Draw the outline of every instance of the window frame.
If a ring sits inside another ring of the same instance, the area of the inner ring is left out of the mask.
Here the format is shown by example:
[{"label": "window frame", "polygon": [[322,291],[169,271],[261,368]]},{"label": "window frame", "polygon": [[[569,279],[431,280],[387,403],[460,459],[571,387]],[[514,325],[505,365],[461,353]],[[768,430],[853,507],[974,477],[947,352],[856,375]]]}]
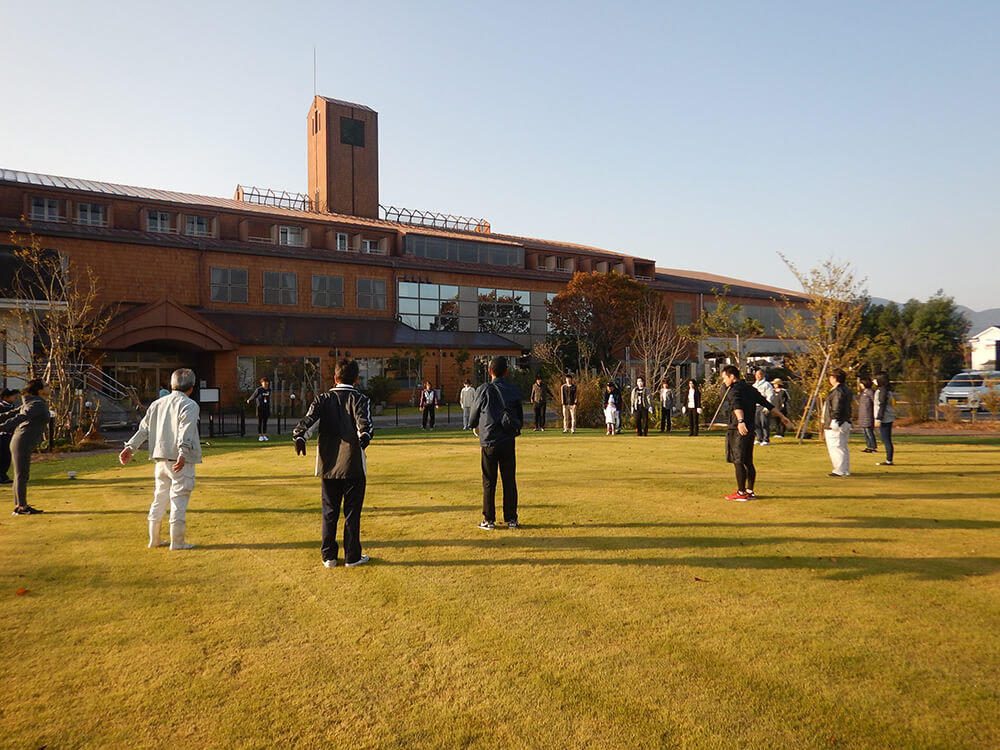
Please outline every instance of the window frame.
[{"label": "window frame", "polygon": [[[57,223],[62,222],[64,218],[61,213],[61,200],[56,198],[52,198],[45,196],[32,196],[30,214],[31,220],[36,221],[42,221],[52,223]],[[43,205],[40,211],[36,211],[36,202],[42,202]]]},{"label": "window frame", "polygon": [[[278,225],[278,244],[282,246],[295,247],[306,247],[306,231],[303,227],[295,225]],[[293,242],[287,240],[292,231],[298,232],[298,242]]]},{"label": "window frame", "polygon": [[[311,291],[312,295],[311,299],[312,307],[324,309],[344,309],[344,277],[340,276],[324,274],[312,274],[311,281]],[[339,280],[340,291],[331,290],[329,282],[332,280]],[[326,304],[317,303],[317,295],[325,295],[327,300]],[[324,289],[317,289],[317,281],[323,279],[327,283]],[[332,304],[330,299],[332,295],[339,295],[339,304]]]},{"label": "window frame", "polygon": [[[236,304],[249,304],[249,274],[248,269],[210,266],[209,273],[210,294],[209,299],[211,303]],[[232,275],[234,271],[243,273],[244,279],[243,284],[233,283]],[[242,289],[244,300],[233,300],[233,289]],[[226,299],[217,299],[215,289],[226,289]],[[213,280],[217,272],[225,272],[225,282]]]},{"label": "window frame", "polygon": [[[262,271],[262,304],[272,306],[296,306],[298,302],[298,294],[297,273],[281,271],[266,271]],[[291,280],[291,284],[286,283]],[[271,293],[271,299],[268,298]]]},{"label": "window frame", "polygon": [[[356,301],[357,309],[362,310],[383,311],[387,310],[387,296],[386,292],[387,284],[385,279],[376,278],[358,277],[356,280]],[[362,291],[362,281],[370,285],[371,290],[366,292]],[[363,297],[370,299],[371,303],[370,305],[361,304]],[[381,298],[381,306],[376,306],[374,303],[378,301],[379,295]],[[376,291],[376,285],[381,284],[381,292]]]}]

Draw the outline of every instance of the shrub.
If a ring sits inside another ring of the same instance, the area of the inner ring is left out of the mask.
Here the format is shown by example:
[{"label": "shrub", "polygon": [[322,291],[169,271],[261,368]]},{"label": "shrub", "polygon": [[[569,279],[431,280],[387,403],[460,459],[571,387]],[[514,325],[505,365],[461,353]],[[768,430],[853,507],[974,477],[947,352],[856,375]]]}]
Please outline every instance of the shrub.
[{"label": "shrub", "polygon": [[378,404],[386,402],[399,390],[399,384],[395,379],[383,375],[379,375],[369,378],[365,390],[373,403]]}]

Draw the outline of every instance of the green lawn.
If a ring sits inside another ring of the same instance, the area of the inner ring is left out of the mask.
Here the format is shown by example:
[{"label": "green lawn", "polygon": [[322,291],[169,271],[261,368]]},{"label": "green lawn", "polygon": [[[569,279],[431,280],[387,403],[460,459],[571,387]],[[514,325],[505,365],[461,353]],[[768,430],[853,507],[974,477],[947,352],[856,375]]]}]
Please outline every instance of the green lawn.
[{"label": "green lawn", "polygon": [[732,503],[720,499],[735,486],[718,435],[649,437],[527,433],[518,443],[522,530],[480,531],[479,448],[469,433],[381,432],[369,450],[370,483],[361,533],[372,564],[349,570],[319,565],[319,481],[312,477],[314,442],[304,460],[286,442],[215,441],[207,448],[188,516],[189,553],[144,548],[153,469],[144,461],[122,469],[111,454],[35,464],[28,501],[48,511],[36,517],[0,516],[0,747],[605,748],[1000,748],[1000,439],[899,439],[895,468],[881,468],[852,441],[854,477],[831,480],[824,446],[787,441],[758,451],[758,502]]}]

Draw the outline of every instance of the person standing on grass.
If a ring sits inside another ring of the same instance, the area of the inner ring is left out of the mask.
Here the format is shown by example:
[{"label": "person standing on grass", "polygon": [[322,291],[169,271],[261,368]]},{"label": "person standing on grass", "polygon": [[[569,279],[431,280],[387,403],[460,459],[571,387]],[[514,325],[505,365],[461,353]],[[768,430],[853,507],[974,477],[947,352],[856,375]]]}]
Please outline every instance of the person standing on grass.
[{"label": "person standing on grass", "polygon": [[20,407],[9,412],[0,424],[0,432],[12,432],[10,445],[14,474],[12,485],[15,506],[12,515],[30,515],[44,512],[27,504],[27,486],[30,476],[30,465],[32,451],[42,440],[50,420],[50,412],[48,404],[45,400],[51,393],[49,385],[42,379],[34,379],[27,382]]},{"label": "person standing on grass", "polygon": [[503,510],[504,520],[510,530],[519,528],[516,477],[515,439],[523,424],[523,407],[519,389],[504,379],[508,369],[506,357],[498,356],[491,361],[489,367],[491,382],[481,385],[477,390],[475,402],[470,419],[470,423],[481,444],[481,461],[483,488],[482,520],[479,527],[485,530],[494,530],[496,521],[495,502],[498,469],[503,485]]},{"label": "person standing on grass", "polygon": [[649,389],[645,387],[644,378],[640,377],[636,379],[636,385],[631,394],[631,406],[635,422],[637,436],[648,436],[649,418],[649,413],[651,406],[651,395]]},{"label": "person standing on grass", "polygon": [[154,469],[154,497],[148,514],[149,530],[149,548],[163,546],[160,538],[162,522],[169,503],[170,509],[170,550],[186,550],[195,547],[185,541],[186,527],[186,512],[195,483],[195,466],[203,461],[198,430],[200,406],[190,398],[197,378],[191,369],[181,368],[171,373],[171,394],[151,403],[135,434],[126,442],[119,456],[122,465],[128,464],[136,450],[149,440],[149,459],[156,462]]},{"label": "person standing on grass", "polygon": [[672,428],[671,422],[674,405],[674,392],[665,379],[661,384],[659,392],[659,398],[661,410],[660,423],[660,432],[670,432]]},{"label": "person standing on grass", "polygon": [[687,388],[683,401],[682,412],[687,415],[689,426],[689,436],[698,436],[698,416],[702,413],[701,400],[701,395],[697,383],[694,379],[687,380]]},{"label": "person standing on grass", "polygon": [[534,408],[534,431],[545,431],[547,401],[553,397],[553,395],[548,387],[544,382],[541,374],[537,374],[531,393],[531,402]]},{"label": "person standing on grass", "polygon": [[561,398],[563,418],[563,433],[569,432],[575,435],[577,394],[578,390],[572,374],[566,374],[564,383],[561,387]]},{"label": "person standing on grass", "polygon": [[270,414],[271,392],[270,384],[268,378],[260,378],[260,384],[247,400],[247,404],[256,401],[256,413],[258,425],[258,441],[263,442],[268,441],[267,432],[268,421]]},{"label": "person standing on grass", "polygon": [[896,417],[894,409],[895,398],[891,389],[891,385],[888,375],[884,372],[876,375],[874,381],[876,389],[874,395],[875,426],[879,429],[881,438],[886,452],[885,460],[875,465],[894,466],[894,447],[892,439],[892,428]]},{"label": "person standing on grass", "polygon": [[425,381],[424,388],[421,392],[418,406],[422,414],[422,429],[434,429],[436,408],[439,403],[437,393],[430,381]]},{"label": "person standing on grass", "polygon": [[722,370],[721,379],[727,390],[723,401],[729,413],[729,422],[726,438],[726,460],[734,465],[738,488],[734,493],[727,495],[724,499],[743,502],[757,498],[755,491],[756,470],[753,461],[754,433],[747,425],[746,420],[748,416],[752,421],[757,406],[765,407],[788,427],[792,426],[790,420],[763,398],[759,391],[741,378],[739,370],[733,365],[726,365]]},{"label": "person standing on grass", "polygon": [[608,382],[603,397],[603,409],[606,426],[606,435],[614,435],[616,431],[616,426],[618,419],[619,405],[618,400],[619,398],[616,386],[613,382]]},{"label": "person standing on grass", "polygon": [[858,400],[858,414],[855,426],[862,427],[866,445],[862,452],[873,453],[877,451],[877,444],[874,431],[874,394],[871,380],[866,377],[858,378],[859,393]]},{"label": "person standing on grass", "polygon": [[[765,446],[769,445],[770,429],[770,412],[760,407],[756,411],[754,423],[755,427],[755,443]],[[755,368],[754,373],[754,380],[753,387],[758,390],[766,402],[771,403],[774,395],[774,389],[770,382],[765,378],[765,374],[762,368]]]},{"label": "person standing on grass", "polygon": [[[12,431],[0,432],[0,484],[9,484],[13,482],[8,475],[12,462],[11,447]],[[14,403],[19,391],[5,388],[0,394],[0,422],[13,415],[16,408]]]},{"label": "person standing on grass", "polygon": [[471,410],[475,400],[475,390],[471,384],[471,380],[467,378],[464,383],[459,395],[459,403],[462,410],[463,420],[463,430],[468,430],[470,418]]},{"label": "person standing on grass", "polygon": [[306,455],[306,440],[315,430],[319,431],[316,467],[316,474],[321,477],[322,525],[321,553],[323,565],[328,568],[336,567],[338,554],[337,529],[341,506],[343,506],[345,566],[349,568],[369,562],[369,557],[363,554],[360,539],[360,520],[366,488],[366,463],[365,450],[374,436],[369,398],[356,389],[360,369],[356,360],[343,358],[335,366],[335,387],[314,399],[305,415],[294,428],[292,434],[297,455]]},{"label": "person standing on grass", "polygon": [[[772,402],[781,414],[788,417],[789,412],[790,394],[783,386],[783,381],[779,378],[775,378],[771,381],[773,388],[773,397]],[[776,426],[775,438],[784,438],[786,428],[784,423],[779,419]]]},{"label": "person standing on grass", "polygon": [[848,448],[848,441],[852,425],[851,418],[852,394],[844,383],[847,374],[841,369],[834,369],[828,377],[831,388],[824,406],[824,435],[833,468],[829,476],[842,477],[850,475],[849,467],[850,459]]}]

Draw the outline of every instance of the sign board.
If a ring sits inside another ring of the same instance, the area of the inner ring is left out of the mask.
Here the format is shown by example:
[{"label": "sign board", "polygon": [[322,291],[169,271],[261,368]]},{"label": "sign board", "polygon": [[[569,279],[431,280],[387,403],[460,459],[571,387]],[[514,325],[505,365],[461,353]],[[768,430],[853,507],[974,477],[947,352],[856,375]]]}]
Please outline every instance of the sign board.
[{"label": "sign board", "polygon": [[219,388],[203,388],[200,389],[199,396],[199,403],[218,403],[220,399]]}]

